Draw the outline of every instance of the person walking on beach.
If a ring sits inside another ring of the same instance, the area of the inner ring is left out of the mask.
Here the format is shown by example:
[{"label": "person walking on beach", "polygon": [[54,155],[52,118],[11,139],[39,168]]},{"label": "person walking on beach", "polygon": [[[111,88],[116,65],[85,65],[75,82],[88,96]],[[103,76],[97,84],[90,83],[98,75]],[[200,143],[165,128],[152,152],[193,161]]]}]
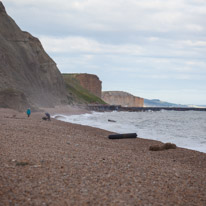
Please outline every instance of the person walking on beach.
[{"label": "person walking on beach", "polygon": [[30,117],[31,113],[31,109],[29,108],[28,107],[27,112],[28,117]]}]

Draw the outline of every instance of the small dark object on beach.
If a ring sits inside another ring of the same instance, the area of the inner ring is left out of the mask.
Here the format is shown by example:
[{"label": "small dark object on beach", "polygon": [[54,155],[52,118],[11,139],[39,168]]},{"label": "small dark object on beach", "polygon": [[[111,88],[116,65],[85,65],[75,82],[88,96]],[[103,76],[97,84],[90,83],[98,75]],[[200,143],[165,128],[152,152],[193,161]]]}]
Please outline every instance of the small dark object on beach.
[{"label": "small dark object on beach", "polygon": [[49,113],[45,113],[46,116],[42,117],[43,120],[46,120],[51,121],[50,114]]},{"label": "small dark object on beach", "polygon": [[108,119],[108,122],[117,122],[114,120]]},{"label": "small dark object on beach", "polygon": [[45,113],[46,116],[49,122],[51,120],[50,115],[49,113]]},{"label": "small dark object on beach", "polygon": [[177,148],[175,144],[170,143],[166,143],[160,146],[158,145],[154,145],[149,147],[149,150],[154,151],[159,151],[171,149],[176,149]]},{"label": "small dark object on beach", "polygon": [[152,146],[151,147],[150,145],[149,150],[154,151],[160,151],[164,149],[160,146],[158,145],[154,145]]},{"label": "small dark object on beach", "polygon": [[25,166],[30,164],[27,162],[16,162],[16,166]]},{"label": "small dark object on beach", "polygon": [[165,143],[163,146],[164,149],[176,149],[176,145],[171,143]]},{"label": "small dark object on beach", "polygon": [[137,134],[135,133],[129,133],[127,134],[119,134],[109,135],[108,138],[111,139],[119,139],[132,138],[136,138],[137,136]]}]

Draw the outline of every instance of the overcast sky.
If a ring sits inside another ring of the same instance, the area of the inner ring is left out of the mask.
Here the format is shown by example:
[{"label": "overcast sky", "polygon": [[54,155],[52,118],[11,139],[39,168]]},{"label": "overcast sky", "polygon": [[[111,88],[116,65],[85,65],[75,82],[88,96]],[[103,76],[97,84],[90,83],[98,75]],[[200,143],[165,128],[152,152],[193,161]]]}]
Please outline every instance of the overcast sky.
[{"label": "overcast sky", "polygon": [[125,91],[137,96],[150,99],[158,99],[174,103],[206,105],[206,0],[112,0],[2,0],[3,3],[6,8],[7,12],[16,22],[22,30],[30,32],[34,36],[40,39],[46,52],[53,58],[62,73],[89,73],[98,75],[102,83],[102,87],[104,91],[114,90],[117,91]]}]

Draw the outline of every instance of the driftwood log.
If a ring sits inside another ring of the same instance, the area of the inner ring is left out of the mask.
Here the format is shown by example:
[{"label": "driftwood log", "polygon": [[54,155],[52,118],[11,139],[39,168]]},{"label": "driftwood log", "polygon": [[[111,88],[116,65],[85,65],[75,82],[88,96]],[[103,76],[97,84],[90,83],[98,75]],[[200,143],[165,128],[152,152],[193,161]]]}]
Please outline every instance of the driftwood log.
[{"label": "driftwood log", "polygon": [[132,138],[136,138],[137,136],[137,134],[135,133],[128,133],[126,134],[117,134],[109,135],[108,138],[111,139],[119,139]]}]

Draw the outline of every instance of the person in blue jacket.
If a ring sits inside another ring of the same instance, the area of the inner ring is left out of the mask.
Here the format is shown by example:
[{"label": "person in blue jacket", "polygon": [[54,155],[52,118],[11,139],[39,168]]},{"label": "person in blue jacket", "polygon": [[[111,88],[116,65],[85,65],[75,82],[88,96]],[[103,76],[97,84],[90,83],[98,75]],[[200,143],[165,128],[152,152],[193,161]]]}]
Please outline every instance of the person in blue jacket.
[{"label": "person in blue jacket", "polygon": [[27,112],[28,117],[30,117],[31,113],[31,109],[29,108],[28,107]]}]

